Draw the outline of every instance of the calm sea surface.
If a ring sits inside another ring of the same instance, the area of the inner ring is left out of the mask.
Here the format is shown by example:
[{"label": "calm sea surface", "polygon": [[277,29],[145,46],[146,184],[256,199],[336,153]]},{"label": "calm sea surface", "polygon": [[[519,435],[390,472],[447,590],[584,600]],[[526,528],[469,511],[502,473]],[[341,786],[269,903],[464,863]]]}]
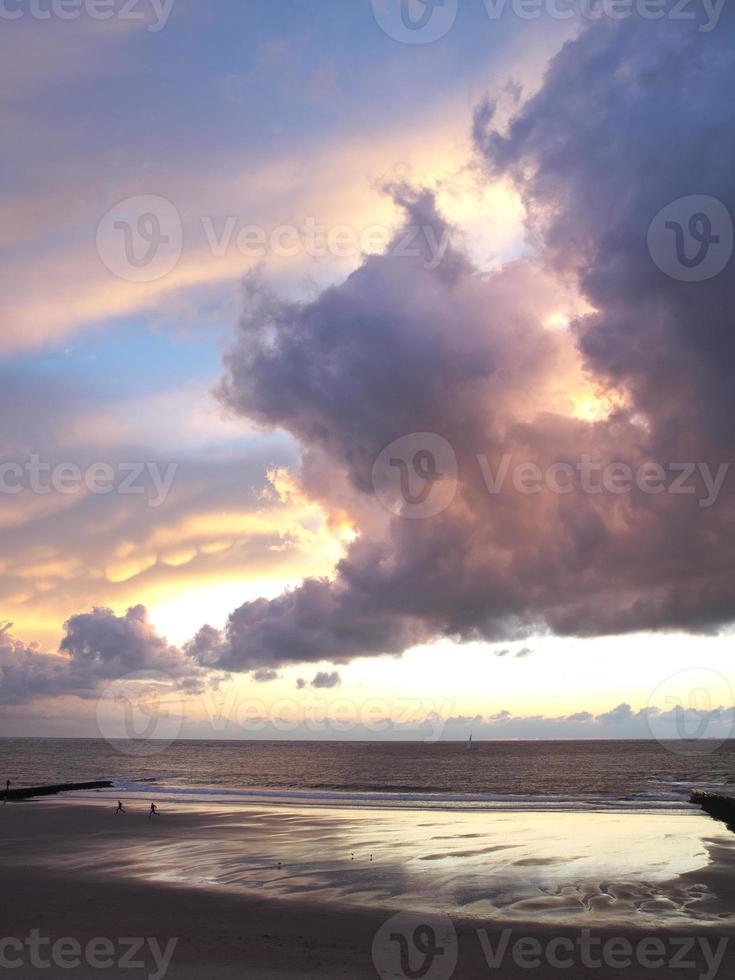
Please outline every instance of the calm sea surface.
[{"label": "calm sea surface", "polygon": [[680,807],[694,787],[735,793],[735,740],[720,746],[699,743],[686,755],[687,744],[632,741],[483,742],[471,753],[460,743],[384,743],[224,741],[177,741],[173,743],[112,743],[102,740],[38,739],[0,739],[0,783],[10,778],[14,786],[111,779],[119,789],[151,796],[232,800],[270,799],[277,802],[328,803],[381,806],[490,806],[494,805]]}]

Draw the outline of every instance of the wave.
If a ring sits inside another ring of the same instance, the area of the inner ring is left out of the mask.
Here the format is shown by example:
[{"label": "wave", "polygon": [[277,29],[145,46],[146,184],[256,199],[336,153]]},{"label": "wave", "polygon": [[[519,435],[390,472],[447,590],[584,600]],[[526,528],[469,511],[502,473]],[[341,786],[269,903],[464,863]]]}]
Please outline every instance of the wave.
[{"label": "wave", "polygon": [[[156,777],[147,777],[145,781],[114,780],[112,791],[95,792],[93,796],[123,794],[128,797],[200,805],[204,804],[237,806],[258,805],[274,805],[331,808],[497,810],[579,812],[680,811],[689,808],[688,798],[678,794],[663,795],[643,793],[624,798],[602,795],[480,794],[427,791],[422,788],[379,788],[355,790],[339,789],[289,789],[261,787],[229,788],[206,786],[177,786],[153,781]],[[92,795],[78,792],[73,794],[77,798]]]}]

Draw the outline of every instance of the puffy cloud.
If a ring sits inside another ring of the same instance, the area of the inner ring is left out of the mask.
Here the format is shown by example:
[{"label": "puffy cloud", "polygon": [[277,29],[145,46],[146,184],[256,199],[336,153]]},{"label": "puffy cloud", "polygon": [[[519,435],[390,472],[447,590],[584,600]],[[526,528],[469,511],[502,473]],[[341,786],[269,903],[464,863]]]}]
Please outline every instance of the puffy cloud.
[{"label": "puffy cloud", "polygon": [[331,689],[341,685],[341,678],[338,671],[330,672],[321,671],[317,673],[311,683],[311,686],[318,689]]},{"label": "puffy cloud", "polygon": [[[730,45],[733,12],[727,10],[716,32],[704,37],[688,22],[664,20],[653,25],[605,20],[591,26],[559,53],[538,93],[518,108],[503,131],[496,130],[493,105],[482,106],[475,120],[475,138],[489,169],[517,183],[540,259],[520,259],[487,276],[471,266],[429,192],[393,188],[407,220],[384,256],[369,256],[347,280],[304,304],[276,300],[250,281],[250,308],[227,360],[220,396],[235,414],[293,435],[301,447],[300,490],[325,508],[334,524],[347,522],[358,533],[330,578],[311,578],[275,599],[246,602],[232,613],[223,633],[204,626],[182,654],[204,667],[268,674],[289,663],[346,662],[357,656],[395,654],[436,637],[521,641],[538,628],[579,636],[650,629],[714,630],[732,620],[735,597],[730,531],[735,513],[728,485],[711,508],[700,507],[696,496],[644,493],[523,491],[511,475],[496,494],[486,484],[506,460],[537,465],[542,473],[588,459],[637,467],[648,461],[701,460],[715,471],[731,452],[735,406],[731,321],[733,278],[724,274],[703,284],[674,282],[658,270],[646,252],[647,225],[664,203],[689,193],[715,194],[735,213],[733,109],[726,95],[735,57]],[[38,688],[93,683],[135,659],[177,662],[173,649],[142,636],[144,629],[74,616],[60,659],[37,665],[38,652],[21,644],[5,654],[16,691],[33,675]],[[383,508],[373,489],[373,468],[383,449],[405,434],[429,432],[448,441],[457,459],[459,482],[451,503],[432,518],[411,521]],[[587,304],[568,332],[548,328],[551,315],[570,308],[570,283]],[[603,394],[622,406],[591,421],[574,412],[576,403]]]},{"label": "puffy cloud", "polygon": [[513,177],[550,266],[576,278],[594,310],[575,326],[588,364],[598,374],[631,391],[637,409],[650,419],[656,441],[683,451],[710,449],[713,439],[731,439],[735,420],[735,393],[729,383],[735,358],[731,344],[733,279],[726,271],[702,283],[684,283],[667,276],[653,263],[647,249],[647,227],[663,206],[682,197],[702,193],[719,199],[733,214],[735,203],[733,108],[722,86],[735,67],[732,45],[735,11],[727,8],[716,31],[705,38],[691,23],[669,18],[650,26],[635,18],[620,23],[604,19],[563,48],[551,64],[540,92],[523,106],[502,135],[493,128],[493,109],[486,105],[476,114],[476,138],[492,171]]},{"label": "puffy cloud", "polygon": [[[575,377],[574,353],[567,339],[545,330],[541,322],[560,300],[560,292],[536,266],[518,261],[489,279],[478,274],[458,250],[448,247],[439,266],[433,266],[428,241],[443,241],[452,231],[438,214],[431,195],[398,190],[411,228],[431,229],[416,256],[397,255],[395,244],[385,256],[369,258],[342,286],[328,290],[311,304],[285,304],[256,293],[254,313],[243,323],[239,345],[228,355],[222,396],[232,409],[260,423],[285,428],[298,438],[304,450],[302,476],[305,489],[358,521],[361,534],[339,566],[336,580],[313,579],[275,599],[248,602],[231,614],[219,666],[244,670],[280,663],[328,660],[339,663],[364,654],[397,653],[438,633],[505,636],[527,601],[517,581],[524,558],[519,554],[515,570],[507,564],[514,530],[535,522],[530,506],[516,507],[515,495],[489,501],[475,455],[502,449],[507,427],[554,396],[561,378]],[[423,431],[444,433],[472,472],[456,507],[432,521],[410,522],[390,518],[374,498],[372,467],[381,450],[402,433]],[[559,416],[555,421],[571,444],[582,423]],[[406,239],[402,228],[395,243]]]},{"label": "puffy cloud", "polygon": [[164,679],[191,692],[200,691],[208,678],[208,672],[176,647],[168,644],[155,630],[148,619],[146,609],[139,605],[128,609],[124,616],[116,616],[110,609],[96,608],[91,612],[72,616],[65,625],[66,632],[58,654],[44,653],[34,644],[27,645],[11,635],[9,623],[0,632],[0,703],[14,704],[50,697],[70,695],[86,698],[96,697],[106,683],[132,675],[142,678],[149,676]]},{"label": "puffy cloud", "polygon": [[161,671],[173,678],[182,678],[192,674],[192,665],[178,648],[171,646],[158,634],[150,623],[144,606],[138,605],[128,609],[124,616],[116,616],[110,609],[96,608],[90,613],[79,614],[70,618],[65,625],[66,633],[60,645],[61,652],[69,655],[73,672],[98,679],[116,678],[132,672],[151,670]]},{"label": "puffy cloud", "polygon": [[34,698],[53,697],[68,693],[69,661],[66,657],[43,654],[35,644],[25,644],[10,633],[11,624],[6,624],[0,633],[0,704],[18,704]]},{"label": "puffy cloud", "polygon": [[220,669],[247,671],[258,668],[291,663],[318,662],[324,660],[342,663],[367,651],[373,653],[400,652],[425,633],[390,610],[382,613],[371,605],[368,597],[363,598],[347,590],[336,590],[327,579],[307,579],[299,588],[291,590],[272,600],[258,599],[244,604],[230,615],[226,630],[226,639],[219,648],[219,658],[213,661]]},{"label": "puffy cloud", "polygon": [[[498,474],[503,458],[549,470],[558,463],[575,471],[586,457],[599,472],[612,463],[637,471],[648,462],[705,461],[713,473],[729,458],[735,410],[731,321],[733,279],[725,275],[704,284],[679,283],[664,276],[645,250],[648,224],[665,202],[705,188],[734,209],[732,102],[724,96],[733,65],[728,11],[716,35],[705,37],[686,22],[662,21],[647,31],[636,21],[600,21],[562,49],[538,94],[519,108],[503,133],[494,131],[492,106],[483,106],[476,120],[476,140],[490,168],[518,183],[539,248],[540,264],[521,259],[490,275],[481,275],[460,251],[428,192],[393,189],[408,218],[384,256],[370,256],[346,281],[305,304],[278,302],[251,283],[250,309],[227,361],[220,396],[233,411],[268,428],[286,429],[302,446],[301,486],[340,517],[347,515],[359,532],[331,579],[313,579],[272,601],[247,602],[231,615],[218,664],[228,670],[328,659],[338,664],[360,655],[393,654],[439,635],[462,639],[521,639],[537,629],[587,636],[653,628],[712,631],[733,619],[735,588],[728,530],[735,515],[728,486],[705,508],[696,494],[650,494],[633,480],[628,491],[525,492],[512,477],[498,493],[488,493],[487,477]],[[410,520],[385,512],[375,499],[372,468],[384,448],[405,434],[429,432],[449,441],[458,461],[459,483],[452,502],[433,518]],[[570,300],[562,283],[575,285],[591,313],[577,317],[570,332],[545,325]],[[619,405],[592,421],[577,416],[574,401],[599,394]],[[411,254],[400,248],[410,230],[421,229]],[[450,242],[439,263],[432,242]]]},{"label": "puffy cloud", "polygon": [[[310,686],[317,689],[331,689],[341,685],[341,677],[338,671],[331,672],[319,671],[315,676],[310,683]],[[308,686],[308,682],[302,678],[298,678],[296,684],[297,690],[303,690]]]},{"label": "puffy cloud", "polygon": [[205,623],[197,632],[193,639],[185,645],[185,651],[194,660],[204,665],[216,662],[220,654],[223,638],[221,631]]},{"label": "puffy cloud", "polygon": [[508,720],[512,717],[509,711],[503,710],[489,717],[487,721],[492,722],[504,721]]},{"label": "puffy cloud", "polygon": [[598,716],[598,720],[604,724],[622,724],[628,722],[633,716],[633,712],[631,706],[626,703],[621,703],[615,708]]},{"label": "puffy cloud", "polygon": [[[735,65],[732,43],[735,11],[727,7],[715,32],[704,35],[693,24],[667,18],[651,29],[636,19],[626,22],[601,21],[564,48],[553,61],[540,91],[522,107],[503,134],[493,129],[493,106],[486,103],[475,117],[477,141],[492,172],[512,177],[524,200],[536,240],[542,243],[546,265],[576,280],[593,310],[577,320],[573,327],[587,365],[597,378],[625,391],[646,432],[650,459],[729,463],[735,431],[735,392],[731,382],[735,361],[732,339],[735,281],[728,269],[703,282],[681,282],[662,273],[646,250],[648,225],[665,205],[691,195],[709,194],[735,215],[733,106],[723,93]],[[558,629],[605,630],[671,626],[707,630],[732,620],[735,603],[729,533],[734,511],[730,481],[715,507],[681,516],[684,509],[661,499],[646,522],[639,557],[654,574],[646,590],[633,589],[626,607],[589,598],[551,618]]]}]

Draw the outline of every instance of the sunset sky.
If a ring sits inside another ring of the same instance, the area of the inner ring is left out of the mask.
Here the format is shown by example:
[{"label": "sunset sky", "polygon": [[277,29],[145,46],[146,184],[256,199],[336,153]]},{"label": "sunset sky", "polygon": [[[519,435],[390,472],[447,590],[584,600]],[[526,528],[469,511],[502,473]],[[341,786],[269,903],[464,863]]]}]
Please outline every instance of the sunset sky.
[{"label": "sunset sky", "polygon": [[[449,1],[436,39],[400,36],[395,0],[220,0],[175,0],[169,5],[138,0],[139,18],[34,18],[29,12],[0,25],[4,148],[0,197],[0,465],[0,735],[106,735],[118,684],[151,682],[184,735],[199,737],[648,737],[674,734],[670,713],[677,703],[712,711],[712,736],[732,732],[735,502],[730,464],[735,428],[734,282],[729,253],[700,280],[672,275],[655,221],[706,215],[718,239],[712,250],[732,248],[733,178],[733,12],[696,7],[696,20],[614,18],[491,16],[482,0]],[[428,491],[448,496],[433,514],[396,499],[400,456],[418,500],[427,447],[444,476]],[[585,458],[609,474],[605,486],[581,486]],[[496,494],[487,485],[506,457],[509,474]],[[162,235],[167,239],[150,266],[140,258]],[[539,468],[539,487],[519,473],[523,464]]]}]

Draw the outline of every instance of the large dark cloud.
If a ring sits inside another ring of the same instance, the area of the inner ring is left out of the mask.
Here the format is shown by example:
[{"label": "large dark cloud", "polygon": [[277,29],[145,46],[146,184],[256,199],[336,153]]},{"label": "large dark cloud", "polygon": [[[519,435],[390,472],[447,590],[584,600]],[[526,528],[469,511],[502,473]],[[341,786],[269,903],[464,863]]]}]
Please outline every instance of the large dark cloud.
[{"label": "large dark cloud", "polygon": [[[542,243],[545,262],[559,273],[573,276],[594,311],[576,321],[575,332],[586,363],[595,376],[624,390],[646,427],[648,454],[666,461],[707,461],[713,468],[732,459],[735,430],[735,316],[735,283],[732,260],[721,274],[702,282],[681,282],[662,273],[646,250],[648,225],[665,205],[691,195],[711,195],[735,215],[735,110],[724,93],[735,68],[735,10],[727,6],[715,31],[704,36],[691,21],[665,19],[647,24],[636,18],[619,23],[601,22],[563,49],[553,62],[540,93],[523,107],[502,136],[492,129],[492,109],[486,104],[476,116],[476,138],[491,171],[511,176],[523,197],[536,239]],[[660,575],[660,586],[636,595],[618,626],[677,626],[706,629],[734,619],[731,483],[711,513],[693,513],[658,502],[658,532],[644,539],[646,563]],[[611,628],[616,609],[583,608],[557,619],[559,628]]]},{"label": "large dark cloud", "polygon": [[[293,434],[303,447],[301,485],[335,514],[351,516],[360,532],[331,580],[312,580],[272,601],[247,602],[232,614],[224,636],[207,650],[208,661],[242,671],[300,661],[345,661],[360,655],[394,653],[441,634],[462,639],[518,637],[543,628],[582,636],[655,628],[711,631],[734,619],[735,583],[730,535],[735,513],[728,483],[709,507],[699,506],[703,495],[649,494],[634,486],[629,493],[522,494],[509,481],[499,494],[488,495],[476,457],[483,453],[496,471],[504,454],[542,467],[589,457],[601,464],[700,461],[716,469],[731,456],[734,414],[732,313],[735,285],[728,271],[705,283],[680,283],[666,277],[647,255],[646,231],[653,216],[672,199],[697,192],[716,196],[735,212],[735,132],[728,88],[733,75],[732,14],[726,11],[716,31],[705,35],[687,21],[600,21],[557,56],[539,93],[520,108],[504,133],[494,132],[492,104],[478,110],[475,129],[478,147],[490,171],[515,179],[525,202],[541,262],[516,261],[491,276],[481,275],[454,246],[436,267],[425,249],[414,255],[398,254],[403,231],[385,255],[369,257],[347,281],[306,304],[281,303],[251,288],[251,311],[227,360],[221,396],[235,413]],[[459,464],[460,485],[450,507],[423,521],[388,515],[375,500],[371,469],[382,450],[401,435],[434,432],[451,443]],[[578,383],[574,355],[602,388],[615,389],[626,405],[597,422],[579,420],[559,402],[559,389]],[[574,286],[596,311],[577,320],[571,337],[542,325],[562,291],[553,281]],[[450,233],[428,193],[397,189],[409,227],[430,228],[435,242]]]},{"label": "large dark cloud", "polygon": [[[437,263],[434,245],[453,236],[429,192],[393,188],[407,221],[384,256],[369,256],[346,281],[305,304],[280,302],[250,280],[249,310],[227,362],[220,395],[233,413],[294,436],[302,448],[299,481],[304,492],[322,503],[335,524],[349,519],[359,532],[331,579],[310,579],[276,599],[247,602],[233,612],[223,633],[205,626],[182,652],[156,635],[139,606],[120,617],[105,609],[71,618],[59,654],[50,655],[0,632],[0,698],[5,704],[64,693],[92,697],[111,678],[156,669],[189,686],[210,669],[249,671],[265,682],[285,663],[347,662],[357,656],[392,654],[439,636],[463,639],[516,639],[541,630],[588,636],[644,629],[714,631],[735,618],[735,571],[731,541],[735,509],[729,480],[708,507],[695,495],[628,493],[522,493],[509,475],[500,493],[489,495],[477,455],[496,473],[504,456],[541,467],[593,458],[597,463],[702,462],[714,472],[732,456],[735,412],[732,268],[703,283],[677,282],[662,273],[647,252],[646,235],[651,218],[670,201],[693,194],[713,195],[735,214],[735,115],[729,93],[735,60],[732,11],[726,9],[716,30],[704,35],[690,21],[599,21],[566,46],[552,63],[541,89],[500,129],[491,100],[479,108],[475,120],[476,147],[490,175],[513,180],[523,198],[537,258],[516,260],[488,276],[475,269],[454,242]],[[386,446],[410,433],[434,433],[450,443],[458,461],[459,485],[448,507],[427,519],[411,520],[385,510],[374,492],[373,466]],[[575,416],[571,408],[585,373],[602,390],[614,391],[623,407],[594,423]],[[594,311],[576,319],[570,333],[545,327],[549,314],[565,307],[572,287]],[[624,709],[604,722],[624,721]]]},{"label": "large dark cloud", "polygon": [[735,215],[735,112],[726,92],[735,67],[735,10],[728,4],[715,31],[703,35],[692,22],[666,18],[649,24],[635,17],[618,23],[602,21],[565,46],[552,62],[541,91],[521,109],[502,136],[493,129],[492,102],[476,113],[476,140],[491,170],[514,177],[547,262],[557,270],[574,276],[595,311],[577,324],[580,345],[590,367],[598,374],[631,390],[637,408],[653,421],[656,439],[666,451],[702,452],[722,444],[731,449],[735,423],[733,305],[735,287],[731,264],[718,276],[699,283],[680,282],[662,273],[647,252],[647,227],[662,207],[689,195],[713,195]]},{"label": "large dark cloud", "polygon": [[65,625],[65,635],[58,654],[43,653],[34,645],[28,645],[11,635],[11,623],[0,629],[0,704],[16,704],[41,698],[71,695],[86,698],[97,697],[106,683],[133,675],[138,678],[149,676],[163,679],[191,691],[200,689],[207,675],[200,665],[159,636],[149,621],[144,606],[129,608],[124,616],[116,616],[109,608],[95,608],[92,612],[72,616]]}]

